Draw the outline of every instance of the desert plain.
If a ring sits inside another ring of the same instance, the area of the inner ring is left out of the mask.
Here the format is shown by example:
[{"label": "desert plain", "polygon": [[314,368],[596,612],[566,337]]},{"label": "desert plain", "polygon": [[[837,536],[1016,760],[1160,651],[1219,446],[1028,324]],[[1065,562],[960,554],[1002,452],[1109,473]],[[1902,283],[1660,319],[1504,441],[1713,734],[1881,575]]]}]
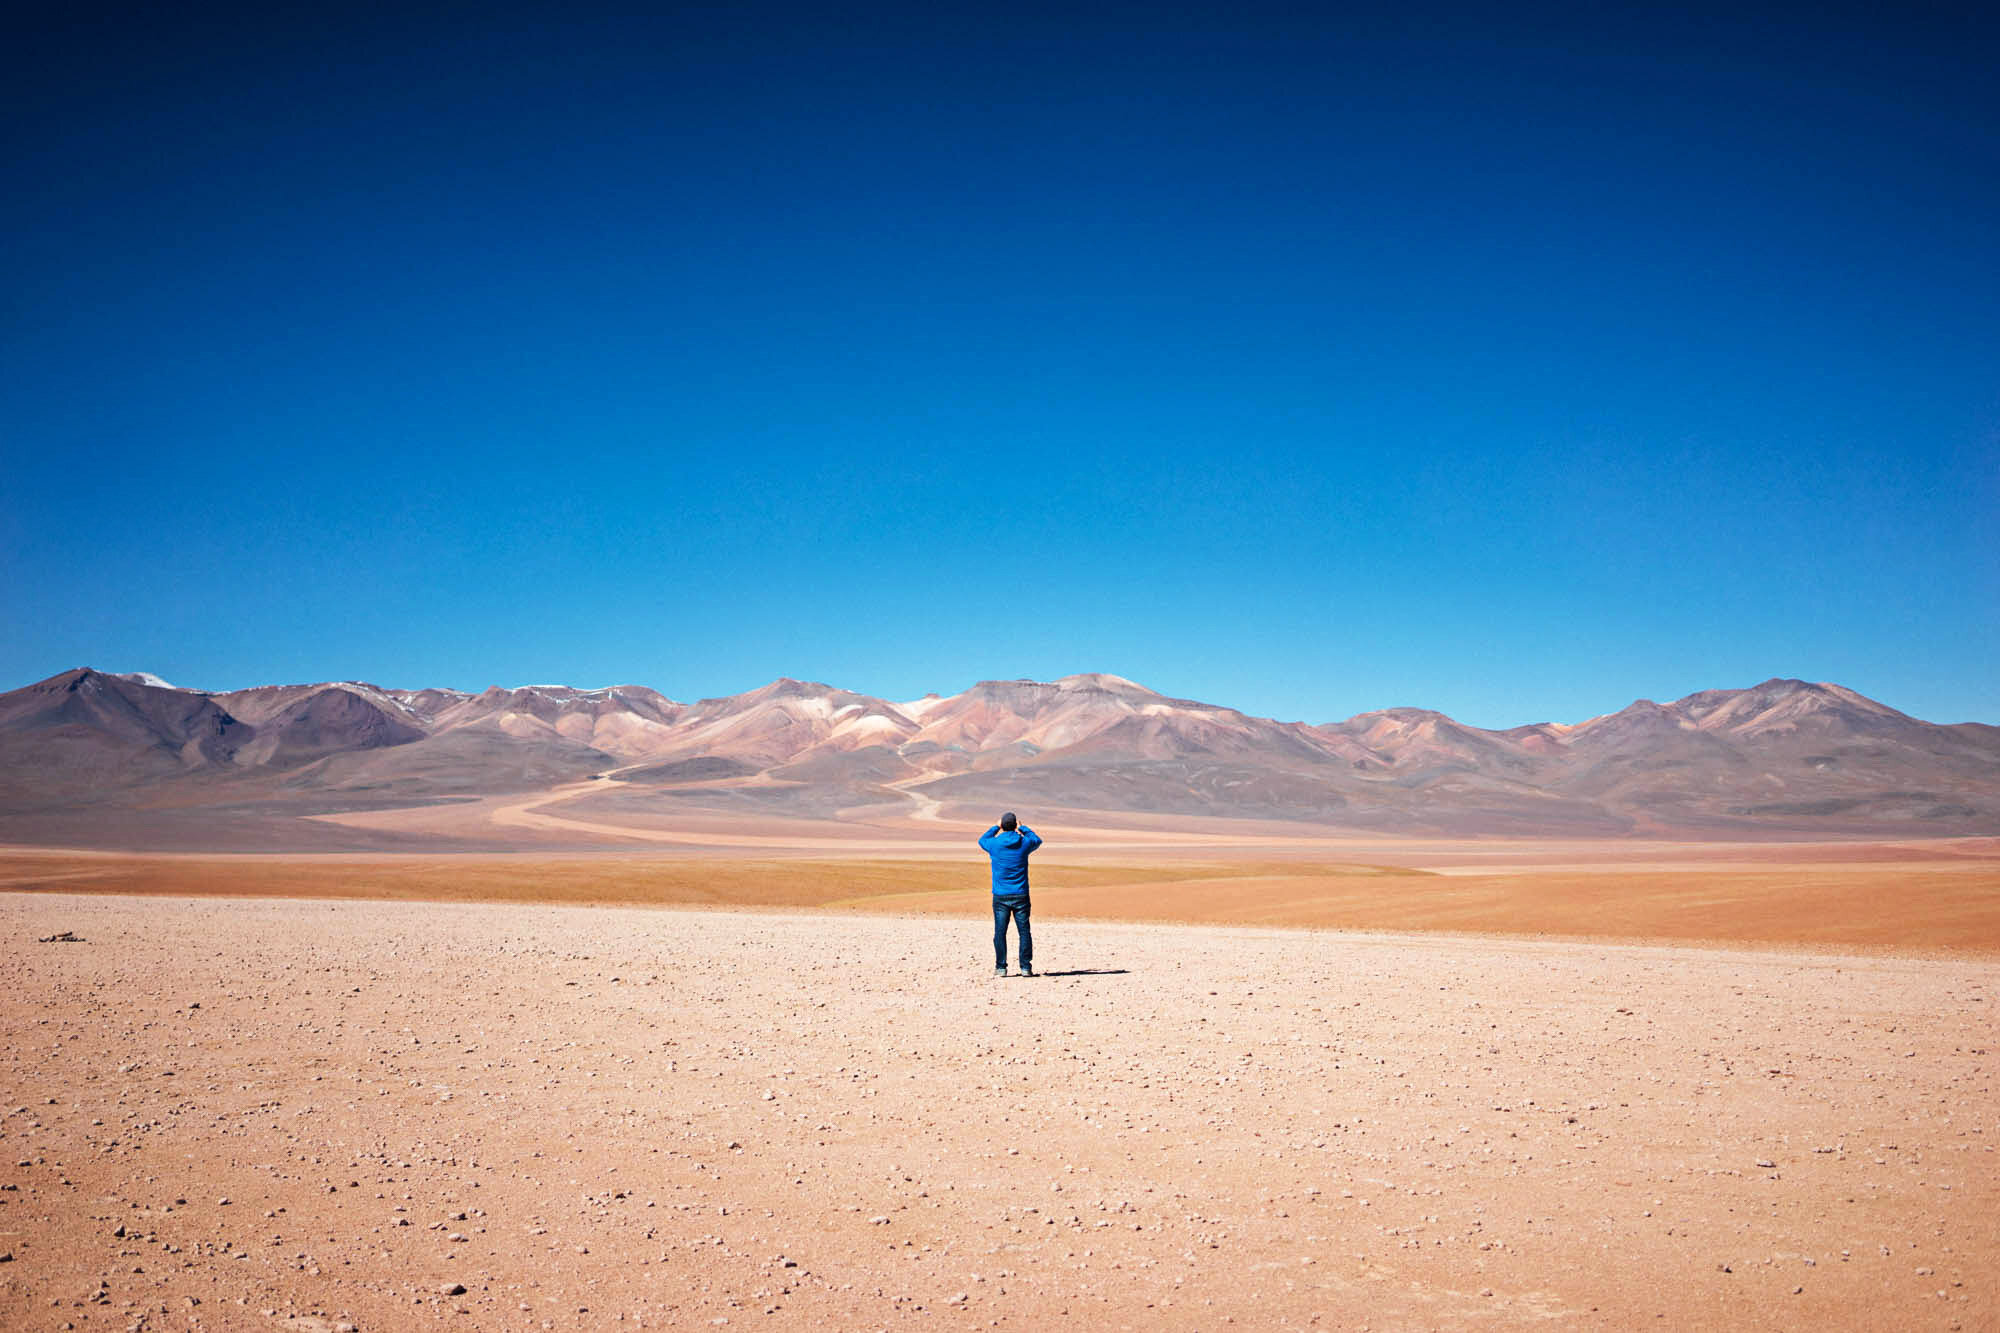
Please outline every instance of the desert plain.
[{"label": "desert plain", "polygon": [[[872,822],[692,817],[663,832],[607,814],[570,822],[546,800],[493,800],[481,812],[503,842],[469,853],[145,854],[19,846],[0,853],[0,1327],[25,1329],[822,1328],[1993,1328],[2000,1319],[2000,1100],[1993,1073],[2000,980],[2000,841],[1800,842],[1335,838],[1293,825],[1052,812],[1035,868],[1036,978],[993,979],[977,821],[967,809]],[[377,824],[465,817],[433,809],[334,817]]]}]

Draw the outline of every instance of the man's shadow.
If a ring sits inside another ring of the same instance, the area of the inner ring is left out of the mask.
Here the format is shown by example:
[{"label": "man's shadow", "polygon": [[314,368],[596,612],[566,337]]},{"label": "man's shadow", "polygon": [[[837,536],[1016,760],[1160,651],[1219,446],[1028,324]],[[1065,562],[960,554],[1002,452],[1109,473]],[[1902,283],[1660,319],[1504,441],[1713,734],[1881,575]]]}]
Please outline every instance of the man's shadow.
[{"label": "man's shadow", "polygon": [[1039,977],[1060,977],[1118,975],[1129,974],[1129,969],[1119,968],[1117,969],[1078,969],[1059,971],[1047,971],[1036,973]]}]

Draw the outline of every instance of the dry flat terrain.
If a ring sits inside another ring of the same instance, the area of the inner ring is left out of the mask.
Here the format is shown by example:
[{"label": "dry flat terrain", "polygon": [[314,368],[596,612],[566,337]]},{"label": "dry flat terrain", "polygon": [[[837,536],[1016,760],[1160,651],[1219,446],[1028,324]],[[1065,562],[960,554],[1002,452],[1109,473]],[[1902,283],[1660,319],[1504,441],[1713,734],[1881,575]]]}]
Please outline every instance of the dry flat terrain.
[{"label": "dry flat terrain", "polygon": [[[2000,954],[2000,840],[1978,839],[1904,843],[1708,844],[1519,841],[1445,842],[1157,833],[1149,846],[1138,832],[1063,827],[1035,862],[1036,910],[1048,918],[1295,926],[1788,945],[1822,948]],[[964,832],[954,843],[855,836],[850,843],[711,830],[703,848],[618,854],[531,852],[509,855],[131,855],[101,852],[0,850],[0,889],[130,894],[831,909],[979,916],[986,912],[985,863]]]},{"label": "dry flat terrain", "polygon": [[0,893],[0,1327],[112,1328],[1052,1327],[1992,1328],[2000,1317],[2000,1120],[1993,1069],[2000,968],[1991,960],[1225,927],[1075,923],[1038,901],[1040,979],[993,981],[978,922],[920,915],[66,894]]}]

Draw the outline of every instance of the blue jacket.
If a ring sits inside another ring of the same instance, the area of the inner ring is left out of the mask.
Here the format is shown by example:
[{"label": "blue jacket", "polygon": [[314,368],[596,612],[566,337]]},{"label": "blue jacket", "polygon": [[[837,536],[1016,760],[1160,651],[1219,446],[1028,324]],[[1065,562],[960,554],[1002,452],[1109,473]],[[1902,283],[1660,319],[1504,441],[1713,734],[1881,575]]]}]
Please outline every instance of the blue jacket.
[{"label": "blue jacket", "polygon": [[979,846],[990,856],[992,868],[992,891],[994,895],[1025,895],[1029,894],[1028,858],[1044,841],[1024,824],[1013,832],[1004,832],[996,825],[979,839]]}]

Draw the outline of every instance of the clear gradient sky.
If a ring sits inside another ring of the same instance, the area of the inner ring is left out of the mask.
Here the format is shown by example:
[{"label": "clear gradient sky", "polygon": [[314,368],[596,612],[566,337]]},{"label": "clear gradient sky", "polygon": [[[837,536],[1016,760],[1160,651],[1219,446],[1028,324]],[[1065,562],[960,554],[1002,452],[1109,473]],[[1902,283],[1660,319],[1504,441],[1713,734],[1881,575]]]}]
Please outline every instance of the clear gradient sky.
[{"label": "clear gradient sky", "polygon": [[6,187],[0,191],[0,690],[86,663],[211,688],[345,677],[399,686],[643,682],[685,700],[797,675],[889,697],[1097,669],[1267,716],[1314,721],[1416,703],[1486,726],[1583,718],[1630,702],[1787,675],[1838,681],[1933,721],[2000,720],[2000,26],[1991,7],[1542,7],[1074,5],[717,5],[639,21],[500,3],[395,17],[334,5],[306,18],[200,4],[66,19],[51,5],[0,54]]}]

